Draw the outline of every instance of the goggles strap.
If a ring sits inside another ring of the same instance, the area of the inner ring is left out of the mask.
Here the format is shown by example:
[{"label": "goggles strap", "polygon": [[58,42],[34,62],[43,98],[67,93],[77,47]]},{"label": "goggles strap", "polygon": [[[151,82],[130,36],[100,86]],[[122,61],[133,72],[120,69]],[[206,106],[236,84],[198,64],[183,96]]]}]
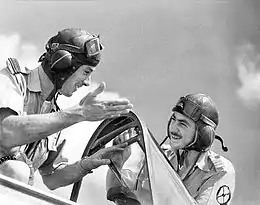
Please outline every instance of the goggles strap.
[{"label": "goggles strap", "polygon": [[66,44],[52,43],[54,44],[51,49],[52,49],[52,52],[54,52],[58,50],[64,50],[74,53],[83,53],[83,50],[76,46],[68,44]]},{"label": "goggles strap", "polygon": [[[88,40],[84,43],[84,47],[82,48],[73,45],[67,44],[52,43],[50,48],[52,52],[54,52],[58,50],[65,50],[74,53],[85,53],[87,57],[90,57],[99,53],[103,48],[104,47],[100,44],[99,39],[98,37],[95,37]],[[93,52],[92,50],[93,46],[92,46],[93,44],[95,48]],[[95,43],[92,43],[93,42]]]},{"label": "goggles strap", "polygon": [[214,122],[204,115],[202,113],[199,119],[201,120],[208,125],[209,125],[215,130],[217,126],[216,125]]}]

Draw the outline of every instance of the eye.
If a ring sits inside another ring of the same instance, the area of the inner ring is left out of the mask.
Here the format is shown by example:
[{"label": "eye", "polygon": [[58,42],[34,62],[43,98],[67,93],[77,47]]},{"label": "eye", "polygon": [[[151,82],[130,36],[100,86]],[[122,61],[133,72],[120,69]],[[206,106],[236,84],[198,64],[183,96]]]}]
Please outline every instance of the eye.
[{"label": "eye", "polygon": [[186,123],[180,123],[182,127],[188,127]]},{"label": "eye", "polygon": [[89,75],[91,72],[92,71],[86,70],[84,71],[84,75]]},{"label": "eye", "polygon": [[172,121],[176,121],[176,117],[173,115],[172,114],[171,119]]}]

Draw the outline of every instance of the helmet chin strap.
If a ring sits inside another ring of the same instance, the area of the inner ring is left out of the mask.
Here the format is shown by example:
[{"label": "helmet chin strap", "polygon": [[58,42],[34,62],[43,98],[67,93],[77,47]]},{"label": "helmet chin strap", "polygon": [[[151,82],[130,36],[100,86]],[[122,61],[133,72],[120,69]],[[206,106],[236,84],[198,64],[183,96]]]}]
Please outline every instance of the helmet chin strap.
[{"label": "helmet chin strap", "polygon": [[42,67],[44,71],[44,72],[52,82],[54,86],[53,90],[50,93],[46,99],[46,101],[50,101],[49,102],[54,98],[56,93],[57,93],[58,88],[57,87],[57,81],[53,75],[50,70],[51,70],[51,69],[50,65],[48,61],[44,60],[42,63]]},{"label": "helmet chin strap", "polygon": [[46,101],[50,101],[54,98],[58,91],[62,86],[67,79],[82,65],[80,64],[72,67],[74,67],[73,72],[59,72],[59,73],[51,71],[51,67],[49,62],[47,61],[43,61],[42,64],[43,69],[45,73],[52,82],[54,86],[54,88],[50,93],[48,97],[47,96]]},{"label": "helmet chin strap", "polygon": [[51,71],[51,67],[49,62],[47,60],[43,60],[42,62],[42,66],[45,73],[52,82],[54,86],[53,90],[50,93],[44,102],[42,108],[42,112],[40,113],[44,113],[49,112],[51,101],[54,100],[54,103],[58,111],[60,109],[57,103],[57,99],[59,94],[58,91],[62,86],[67,79],[83,64],[77,63],[73,66],[73,72],[62,73],[58,73]]},{"label": "helmet chin strap", "polygon": [[190,148],[191,146],[192,148],[192,144],[193,146],[196,142],[198,137],[198,128],[196,128],[196,132],[195,130],[193,141],[189,144],[187,145],[182,149],[186,150]]},{"label": "helmet chin strap", "polygon": [[50,70],[50,64],[48,62],[44,61],[42,63],[42,67],[44,71],[44,72],[52,82],[54,86],[53,90],[50,93],[46,99],[43,103],[40,113],[42,114],[51,112],[52,108],[52,104],[51,101],[54,100],[54,103],[58,111],[59,110],[60,110],[59,106],[58,106],[56,101],[57,101],[58,94],[57,90],[58,91],[57,79],[53,76]]}]

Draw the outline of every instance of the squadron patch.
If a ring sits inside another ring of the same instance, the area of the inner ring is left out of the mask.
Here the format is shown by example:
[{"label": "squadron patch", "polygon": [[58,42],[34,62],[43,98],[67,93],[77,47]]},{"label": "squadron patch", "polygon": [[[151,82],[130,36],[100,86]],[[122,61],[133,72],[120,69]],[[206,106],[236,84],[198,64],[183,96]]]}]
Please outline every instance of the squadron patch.
[{"label": "squadron patch", "polygon": [[218,190],[216,194],[216,198],[217,202],[221,205],[227,205],[227,204],[231,199],[231,193],[230,188],[226,185],[222,185],[224,186],[221,186]]}]

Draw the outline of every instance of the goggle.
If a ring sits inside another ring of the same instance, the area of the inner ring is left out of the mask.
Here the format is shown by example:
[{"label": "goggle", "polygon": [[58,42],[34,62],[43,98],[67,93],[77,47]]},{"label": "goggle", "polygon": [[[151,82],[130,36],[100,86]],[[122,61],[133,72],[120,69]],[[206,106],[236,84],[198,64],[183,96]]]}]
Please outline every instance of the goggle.
[{"label": "goggle", "polygon": [[54,52],[58,50],[65,50],[74,53],[83,53],[87,56],[85,57],[91,57],[100,53],[100,52],[103,48],[103,45],[100,43],[99,36],[92,36],[94,37],[88,40],[87,39],[83,46],[84,47],[73,46],[75,45],[66,44],[52,43],[51,46],[51,50]]},{"label": "goggle", "polygon": [[176,105],[172,110],[173,111],[179,112],[190,118],[194,121],[197,122],[198,120],[202,120],[205,123],[209,125],[215,129],[217,126],[214,122],[203,114],[202,115],[202,110],[201,106],[193,102],[187,98],[185,97],[181,97],[179,101],[178,101]]}]

